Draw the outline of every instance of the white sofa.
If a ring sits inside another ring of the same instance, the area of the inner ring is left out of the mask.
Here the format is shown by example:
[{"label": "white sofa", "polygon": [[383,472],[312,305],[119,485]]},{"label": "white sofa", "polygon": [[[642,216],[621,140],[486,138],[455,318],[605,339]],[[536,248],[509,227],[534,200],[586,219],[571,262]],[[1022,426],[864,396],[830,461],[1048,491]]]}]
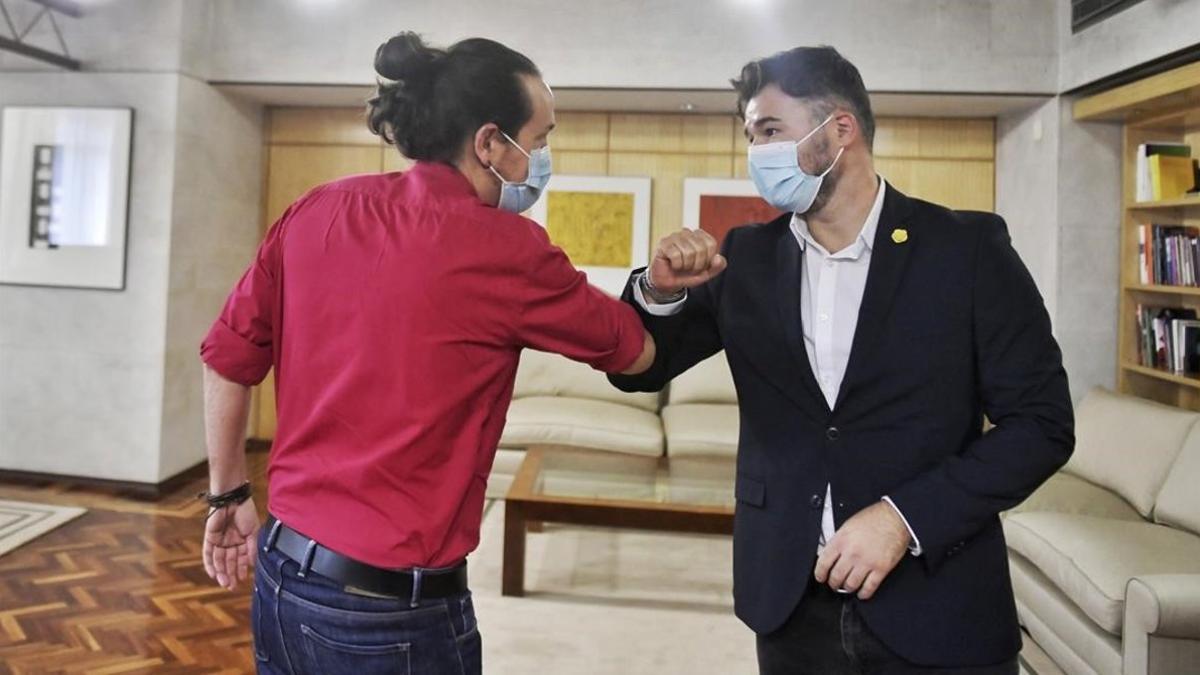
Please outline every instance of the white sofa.
[{"label": "white sofa", "polygon": [[1004,523],[1019,616],[1033,638],[1066,673],[1200,674],[1200,429],[1200,414],[1096,389],[1081,402],[1076,411],[1076,450],[1069,464],[1016,509],[1005,514]]},{"label": "white sofa", "polygon": [[713,464],[732,463],[736,456],[738,417],[734,386],[724,354],[720,353],[677,377],[664,393],[624,393],[611,386],[604,374],[558,355],[525,349],[518,370],[513,398],[488,487],[489,498],[503,498],[529,446],[562,446],[578,449],[670,458],[672,472],[705,471]]}]

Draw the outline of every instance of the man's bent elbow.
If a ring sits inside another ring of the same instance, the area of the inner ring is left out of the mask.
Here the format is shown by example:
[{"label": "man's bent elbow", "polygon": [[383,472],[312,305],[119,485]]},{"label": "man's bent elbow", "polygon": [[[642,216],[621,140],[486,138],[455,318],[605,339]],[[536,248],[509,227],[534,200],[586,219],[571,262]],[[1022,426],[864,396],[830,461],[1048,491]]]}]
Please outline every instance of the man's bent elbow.
[{"label": "man's bent elbow", "polygon": [[630,376],[643,374],[651,368],[656,358],[656,345],[653,338],[648,332],[644,332],[644,342],[642,352],[631,366],[619,374]]}]

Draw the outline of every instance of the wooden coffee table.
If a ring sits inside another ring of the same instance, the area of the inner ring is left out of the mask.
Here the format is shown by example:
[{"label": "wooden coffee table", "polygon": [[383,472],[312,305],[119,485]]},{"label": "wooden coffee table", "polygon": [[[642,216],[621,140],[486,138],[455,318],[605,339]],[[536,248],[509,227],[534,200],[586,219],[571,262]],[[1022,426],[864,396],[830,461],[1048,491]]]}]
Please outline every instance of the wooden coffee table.
[{"label": "wooden coffee table", "polygon": [[546,522],[633,529],[716,534],[732,534],[734,517],[734,468],[732,462],[712,461],[676,462],[673,468],[666,459],[543,446],[529,448],[506,497],[502,594],[509,596],[523,596],[527,530],[530,525]]}]

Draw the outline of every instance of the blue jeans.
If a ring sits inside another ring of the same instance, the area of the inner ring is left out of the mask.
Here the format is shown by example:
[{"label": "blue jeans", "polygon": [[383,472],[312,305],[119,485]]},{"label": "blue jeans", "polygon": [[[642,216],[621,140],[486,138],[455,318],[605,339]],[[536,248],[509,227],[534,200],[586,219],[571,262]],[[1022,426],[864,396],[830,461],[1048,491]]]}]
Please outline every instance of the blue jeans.
[{"label": "blue jeans", "polygon": [[454,597],[422,600],[418,608],[410,608],[409,601],[347,592],[341,583],[310,571],[305,578],[298,576],[299,564],[273,549],[264,554],[261,549],[267,531],[264,527],[255,574],[252,616],[256,665],[259,675],[410,675],[479,675],[482,671],[481,641],[470,592]]}]

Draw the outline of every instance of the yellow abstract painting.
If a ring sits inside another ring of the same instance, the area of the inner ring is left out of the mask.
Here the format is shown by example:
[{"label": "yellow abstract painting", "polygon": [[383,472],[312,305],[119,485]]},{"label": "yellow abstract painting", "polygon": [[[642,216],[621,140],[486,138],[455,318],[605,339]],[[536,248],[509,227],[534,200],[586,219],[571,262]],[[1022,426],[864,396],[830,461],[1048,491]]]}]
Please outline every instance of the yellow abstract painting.
[{"label": "yellow abstract painting", "polygon": [[546,227],[551,241],[564,250],[575,266],[619,267],[626,268],[632,266],[632,256],[634,221],[634,195],[629,193],[551,191],[547,195]]}]

